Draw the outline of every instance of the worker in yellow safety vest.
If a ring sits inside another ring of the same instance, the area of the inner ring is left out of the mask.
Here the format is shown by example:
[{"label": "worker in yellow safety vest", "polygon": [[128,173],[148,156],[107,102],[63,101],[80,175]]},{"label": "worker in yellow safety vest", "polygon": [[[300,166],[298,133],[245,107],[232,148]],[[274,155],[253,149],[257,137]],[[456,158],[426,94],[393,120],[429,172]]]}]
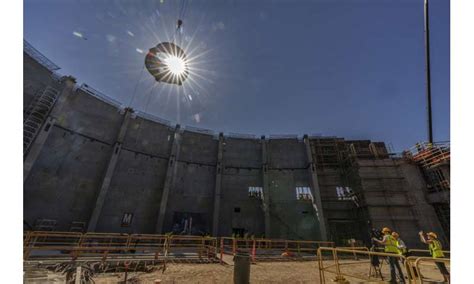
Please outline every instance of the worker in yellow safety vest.
[{"label": "worker in yellow safety vest", "polygon": [[392,237],[395,239],[397,248],[398,250],[398,254],[406,256],[407,254],[407,248],[403,240],[402,240],[397,232],[392,232]]},{"label": "worker in yellow safety vest", "polygon": [[[427,240],[424,236],[424,232],[420,230],[419,234],[421,242],[428,244],[430,253],[431,254],[433,258],[444,258],[444,254],[442,250],[442,245],[438,238],[437,234],[433,232],[430,232],[426,234],[427,236]],[[440,271],[443,276],[445,282],[450,282],[450,274],[445,265],[444,262],[435,262],[436,265]]]},{"label": "worker in yellow safety vest", "polygon": [[[399,254],[399,250],[397,246],[397,242],[395,238],[391,235],[392,230],[386,227],[382,229],[383,236],[384,234],[382,241],[375,238],[371,239],[374,241],[385,247],[384,250],[386,253]],[[397,283],[396,273],[395,269],[397,270],[399,275],[400,283],[404,283],[404,276],[402,270],[398,261],[397,257],[393,256],[388,256],[388,260],[390,267],[390,271],[391,279],[388,281],[391,283]]]}]

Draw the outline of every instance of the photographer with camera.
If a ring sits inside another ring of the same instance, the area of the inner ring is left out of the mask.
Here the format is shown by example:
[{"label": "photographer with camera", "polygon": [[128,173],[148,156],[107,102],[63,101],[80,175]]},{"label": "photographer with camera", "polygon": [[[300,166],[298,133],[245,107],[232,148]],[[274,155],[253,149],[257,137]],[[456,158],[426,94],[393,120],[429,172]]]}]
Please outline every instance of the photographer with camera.
[{"label": "photographer with camera", "polygon": [[[382,229],[383,237],[382,241],[376,238],[372,238],[372,241],[384,246],[385,247],[384,252],[387,253],[398,254],[399,250],[397,246],[397,242],[391,234],[391,229],[386,227]],[[397,257],[388,256],[388,260],[390,267],[390,271],[391,279],[388,281],[391,283],[397,283],[396,278],[396,273],[395,269],[397,268],[400,281],[400,283],[404,283],[404,276],[402,270],[398,261]]]},{"label": "photographer with camera", "polygon": [[[370,261],[371,265],[374,269],[375,275],[375,277],[380,276],[381,280],[383,281],[383,276],[381,272],[381,268],[380,267],[381,263],[378,255],[370,255]],[[373,252],[376,250],[377,243],[373,240],[374,238],[380,240],[382,240],[383,236],[380,231],[374,228],[372,228],[370,232],[371,240],[371,244],[370,251]],[[369,221],[369,225],[370,227],[370,223]]]},{"label": "photographer with camera", "polygon": [[[433,258],[443,258],[444,254],[442,249],[442,245],[438,238],[436,233],[432,232],[427,233],[427,238],[425,238],[423,230],[419,232],[420,241],[425,244],[429,245],[429,251]],[[435,262],[436,265],[440,271],[443,276],[445,282],[449,283],[450,281],[450,274],[445,265],[443,262]]]}]

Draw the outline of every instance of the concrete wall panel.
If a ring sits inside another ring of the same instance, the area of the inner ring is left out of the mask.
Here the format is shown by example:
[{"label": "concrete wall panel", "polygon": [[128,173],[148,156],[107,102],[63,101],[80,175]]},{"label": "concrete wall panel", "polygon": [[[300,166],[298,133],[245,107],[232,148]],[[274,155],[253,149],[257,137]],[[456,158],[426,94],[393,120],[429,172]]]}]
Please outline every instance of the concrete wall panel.
[{"label": "concrete wall panel", "polygon": [[164,231],[171,231],[175,225],[179,214],[188,214],[191,216],[195,215],[193,229],[197,230],[195,234],[209,234],[212,230],[212,220],[215,180],[215,167],[206,166],[197,164],[178,162],[177,173],[174,178],[174,182],[171,187],[164,224]]},{"label": "concrete wall panel", "polygon": [[[232,168],[223,170],[222,181],[222,196],[220,214],[220,235],[232,235],[232,228],[245,229],[251,235],[260,236],[264,235],[264,213],[261,200],[256,198],[249,197],[248,190],[250,186],[263,187],[262,171],[258,169],[239,169]],[[231,226],[226,225],[224,224],[230,224]]]},{"label": "concrete wall panel", "polygon": [[[153,157],[130,151],[122,150],[119,157],[99,220],[96,231],[107,232],[149,233],[154,233],[167,166],[168,161],[164,159]],[[133,213],[132,221],[130,227],[121,227],[122,219],[125,213]]]},{"label": "concrete wall panel", "polygon": [[206,134],[197,133],[189,131],[184,131],[182,135],[182,139],[180,149],[180,161],[187,162],[201,163],[203,164],[215,166],[217,162],[218,140],[213,137],[213,136]]},{"label": "concrete wall panel", "polygon": [[252,139],[248,139],[226,138],[223,153],[224,158],[224,162],[226,166],[246,168],[262,168],[262,148],[260,140]]},{"label": "concrete wall panel", "polygon": [[124,139],[123,148],[132,149],[136,151],[159,156],[168,158],[170,152],[174,133],[174,129],[168,126],[164,125],[139,117],[137,117],[131,121]]},{"label": "concrete wall panel", "polygon": [[296,139],[270,139],[268,142],[268,162],[270,168],[281,168],[285,169],[298,168],[305,168],[308,166],[308,162],[306,154],[306,150],[305,146],[303,142]]},{"label": "concrete wall panel", "polygon": [[57,119],[58,124],[66,128],[71,129],[80,133],[111,144],[114,143],[121,125],[123,118],[118,109],[113,106],[102,101],[78,89],[75,94],[70,97],[63,107],[62,114]]},{"label": "concrete wall panel", "polygon": [[73,134],[55,126],[46,142],[29,176],[24,185],[24,217],[30,224],[34,224],[37,219],[52,219],[58,222],[57,230],[69,230],[70,223],[74,221],[87,222],[94,206],[96,195],[102,181],[102,176],[105,170],[112,147],[77,134]]}]

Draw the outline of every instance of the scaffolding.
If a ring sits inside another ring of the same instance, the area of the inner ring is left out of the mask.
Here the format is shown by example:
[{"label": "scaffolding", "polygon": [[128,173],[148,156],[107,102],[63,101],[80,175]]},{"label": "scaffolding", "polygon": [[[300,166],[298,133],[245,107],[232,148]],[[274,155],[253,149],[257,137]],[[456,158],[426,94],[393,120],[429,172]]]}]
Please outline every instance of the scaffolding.
[{"label": "scaffolding", "polygon": [[448,142],[430,143],[426,142],[416,143],[416,145],[403,153],[406,160],[407,159],[419,164],[422,168],[427,169],[431,169],[435,168],[439,166],[450,162],[450,143]]},{"label": "scaffolding", "polygon": [[449,240],[450,230],[450,200],[449,196],[450,190],[449,167],[450,163],[450,142],[440,142],[434,143],[420,142],[408,150],[403,152],[403,158],[409,162],[413,163],[419,166],[423,175],[426,185],[426,193],[428,199],[433,198],[430,203],[434,208],[446,236]]},{"label": "scaffolding", "polygon": [[422,143],[418,143],[413,147],[408,150],[403,152],[403,158],[408,161],[416,164],[421,168],[427,185],[427,189],[428,193],[450,191],[450,183],[449,179],[443,171],[442,166],[449,166],[450,162],[450,142],[431,143],[423,142]]},{"label": "scaffolding", "polygon": [[[335,224],[338,236],[339,234],[345,235],[345,240],[354,238],[368,243],[369,229],[366,221],[369,220],[368,212],[364,196],[362,193],[362,183],[359,174],[359,167],[357,163],[357,154],[353,151],[354,149],[353,144],[347,142],[342,140],[336,141],[335,139],[334,144],[334,148],[336,151],[336,157],[337,167],[343,187],[347,187],[351,189],[351,197],[349,201],[352,201],[352,205],[350,208],[351,214],[356,221],[354,226],[344,226],[349,231],[343,232],[340,231],[341,227],[340,225]],[[337,241],[341,244],[341,239]]]}]

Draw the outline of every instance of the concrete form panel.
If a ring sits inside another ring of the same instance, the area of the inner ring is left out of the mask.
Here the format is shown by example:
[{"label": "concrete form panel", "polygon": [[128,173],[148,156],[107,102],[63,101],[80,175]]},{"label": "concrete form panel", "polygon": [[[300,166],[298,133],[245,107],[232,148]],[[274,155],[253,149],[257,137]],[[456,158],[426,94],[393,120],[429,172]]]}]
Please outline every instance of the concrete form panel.
[{"label": "concrete form panel", "polygon": [[176,214],[178,213],[198,214],[200,219],[198,224],[195,219],[192,230],[197,234],[210,234],[212,230],[212,222],[214,198],[215,167],[204,166],[193,164],[189,164],[177,162],[177,170],[174,183],[169,195],[166,216],[164,222],[164,232],[169,232],[176,224]]},{"label": "concrete form panel", "polygon": [[308,161],[306,155],[306,151],[305,146],[303,142],[296,139],[269,139],[267,145],[269,169],[275,168],[288,169],[294,168],[299,169],[308,167]]},{"label": "concrete form panel", "polygon": [[64,105],[62,113],[57,118],[57,124],[63,127],[111,144],[115,142],[119,130],[123,119],[123,116],[118,109],[78,89],[75,94],[70,97]]},{"label": "concrete form panel", "polygon": [[[265,234],[265,224],[263,206],[262,200],[249,197],[248,190],[248,186],[262,187],[263,183],[262,176],[262,170],[258,169],[227,169],[223,171],[222,180],[222,196],[220,210],[220,218],[219,235],[228,236],[232,234],[232,228],[239,228],[243,229],[249,233],[249,235],[254,235],[260,237]],[[240,212],[234,212],[240,210]]]},{"label": "concrete form panel", "polygon": [[87,222],[92,211],[95,200],[111,150],[111,146],[98,142],[77,134],[73,134],[55,126],[43,147],[43,148],[24,185],[24,217],[30,224],[34,224],[37,219],[52,219],[58,222],[58,230],[69,230],[70,223],[74,221]]},{"label": "concrete form panel", "polygon": [[252,139],[248,139],[226,138],[225,141],[224,152],[223,154],[225,158],[225,165],[230,167],[247,168],[262,168],[262,148],[260,140]]},{"label": "concrete form panel", "polygon": [[186,162],[191,162],[198,163],[215,166],[217,162],[218,140],[212,136],[207,134],[202,134],[188,131],[184,131],[181,136],[182,137],[180,149],[180,157],[179,161]]},{"label": "concrete form panel", "polygon": [[124,148],[133,150],[147,154],[154,155],[161,157],[168,157],[171,150],[172,140],[173,142],[174,129],[166,125],[160,124],[137,116],[136,118],[131,120],[124,139],[123,146]]},{"label": "concrete form panel", "polygon": [[[167,160],[149,156],[125,150],[122,150],[117,162],[97,226],[96,231],[105,232],[149,233],[154,233],[156,221],[166,173],[167,164]],[[133,213],[132,221],[130,227],[121,227],[121,221],[125,213]]]}]

